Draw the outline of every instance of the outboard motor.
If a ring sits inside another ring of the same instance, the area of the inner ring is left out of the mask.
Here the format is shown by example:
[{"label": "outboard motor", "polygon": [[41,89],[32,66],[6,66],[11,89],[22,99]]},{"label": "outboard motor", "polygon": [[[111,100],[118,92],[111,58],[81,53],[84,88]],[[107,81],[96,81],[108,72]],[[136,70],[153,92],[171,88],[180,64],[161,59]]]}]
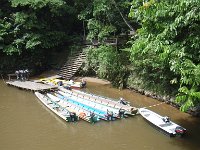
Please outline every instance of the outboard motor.
[{"label": "outboard motor", "polygon": [[115,120],[113,116],[113,112],[112,111],[108,111],[107,109],[107,120],[111,121]]},{"label": "outboard motor", "polygon": [[169,117],[167,116],[163,117],[162,119],[165,123],[169,123],[170,121]]},{"label": "outboard motor", "polygon": [[19,71],[15,71],[16,77],[17,75],[17,81],[19,78]]},{"label": "outboard motor", "polygon": [[27,68],[25,71],[24,69],[25,75],[25,79],[28,80],[29,80],[29,70]]},{"label": "outboard motor", "polygon": [[90,114],[90,122],[93,123],[97,122],[98,120],[94,113],[92,111]]},{"label": "outboard motor", "polygon": [[122,98],[120,98],[119,103],[121,104],[130,106],[130,103],[124,99]]},{"label": "outboard motor", "polygon": [[76,113],[71,112],[70,115],[70,121],[68,122],[74,122],[78,120],[78,116],[77,118]]},{"label": "outboard motor", "polygon": [[124,118],[125,116],[125,110],[123,109],[119,109],[119,116],[120,118]]},{"label": "outboard motor", "polygon": [[86,83],[87,84],[85,80],[82,80],[81,85],[83,88],[86,87]]},{"label": "outboard motor", "polygon": [[178,125],[175,129],[176,134],[182,136],[186,133],[186,129],[182,128],[184,127],[179,126]]},{"label": "outboard motor", "polygon": [[24,79],[24,71],[23,70],[19,70],[19,76],[21,81],[25,80]]},{"label": "outboard motor", "polygon": [[67,90],[71,90],[71,89],[70,85],[67,85],[63,87],[67,89]]},{"label": "outboard motor", "polygon": [[63,82],[61,81],[59,81],[57,82],[58,86],[62,86],[63,84]]}]

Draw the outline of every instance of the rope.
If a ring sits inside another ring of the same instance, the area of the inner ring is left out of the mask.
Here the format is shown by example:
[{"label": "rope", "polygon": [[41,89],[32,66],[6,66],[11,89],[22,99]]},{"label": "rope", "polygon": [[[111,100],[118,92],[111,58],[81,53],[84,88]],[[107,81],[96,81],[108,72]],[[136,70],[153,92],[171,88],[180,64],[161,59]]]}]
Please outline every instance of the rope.
[{"label": "rope", "polygon": [[153,107],[158,106],[165,103],[166,102],[163,102],[156,104],[145,107],[142,108],[149,108]]}]

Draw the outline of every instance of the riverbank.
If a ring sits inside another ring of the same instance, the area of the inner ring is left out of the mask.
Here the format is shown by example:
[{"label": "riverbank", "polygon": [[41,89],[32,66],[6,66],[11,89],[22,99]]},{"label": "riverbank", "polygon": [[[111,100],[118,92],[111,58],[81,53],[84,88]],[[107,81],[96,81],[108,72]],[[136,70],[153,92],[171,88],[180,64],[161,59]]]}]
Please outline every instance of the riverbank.
[{"label": "riverbank", "polygon": [[[154,93],[154,92],[142,89],[133,89],[129,88],[129,90],[139,93],[142,95],[144,95],[148,97],[152,98],[170,105],[178,109],[180,109],[180,105],[175,102],[175,97],[172,97],[168,95],[162,95]],[[198,107],[195,107],[191,108],[187,111],[185,112],[195,117],[200,117],[200,107],[196,106]]]}]

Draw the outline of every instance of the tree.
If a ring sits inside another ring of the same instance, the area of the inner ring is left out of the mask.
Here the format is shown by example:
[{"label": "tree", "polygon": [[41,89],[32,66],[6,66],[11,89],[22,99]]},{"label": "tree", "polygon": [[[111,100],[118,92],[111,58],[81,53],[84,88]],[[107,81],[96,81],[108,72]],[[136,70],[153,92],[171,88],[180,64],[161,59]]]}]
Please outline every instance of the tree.
[{"label": "tree", "polygon": [[[51,52],[52,51],[60,50],[65,45],[69,42],[69,36],[74,34],[76,28],[79,22],[77,18],[77,13],[74,2],[67,0],[2,0],[0,3],[0,53],[2,56],[2,58],[12,54],[15,58],[23,56],[23,58],[28,57],[32,59],[37,57],[33,57],[31,56],[39,55],[37,58],[41,58],[41,60],[32,61],[36,64],[40,64],[46,60]],[[23,61],[19,62],[18,66],[26,66],[29,64],[24,64],[22,65]],[[45,59],[40,57],[41,54]],[[29,65],[33,66],[31,63]]]},{"label": "tree", "polygon": [[[66,38],[69,32],[73,22],[74,18],[70,17],[74,12],[72,7],[68,5],[65,1],[61,0],[44,0],[46,1],[40,0],[12,0],[7,4],[11,4],[8,9],[14,10],[7,15],[2,21],[3,25],[1,32],[1,39],[4,39],[3,45],[3,49],[7,54],[11,54],[16,52],[20,53],[24,50],[33,50],[37,48],[48,49],[60,45]],[[64,17],[69,19],[66,25]],[[66,27],[63,27],[65,23]]]},{"label": "tree", "polygon": [[[163,89],[172,88],[172,84],[176,84],[176,87],[180,87],[179,88],[176,93],[180,92],[177,96],[177,102],[182,104],[181,110],[185,111],[189,108],[200,103],[200,98],[198,93],[200,89],[199,86],[199,81],[200,77],[197,69],[200,63],[200,50],[199,52],[200,45],[199,41],[200,37],[200,33],[199,29],[200,25],[200,9],[198,6],[200,5],[200,1],[196,0],[186,0],[166,1],[152,0],[148,1],[138,0],[134,0],[131,7],[130,14],[131,17],[139,22],[141,26],[141,28],[137,30],[137,35],[131,49],[131,59],[136,71],[137,71],[139,76],[147,82],[151,82],[151,84],[163,84]],[[181,93],[186,95],[186,97],[180,97]]]},{"label": "tree", "polygon": [[84,3],[80,3],[82,4],[81,10],[82,10],[79,15],[79,19],[82,20],[87,23],[87,30],[88,32],[87,37],[89,40],[98,39],[99,41],[103,41],[109,37],[114,36],[112,35],[118,34],[125,30],[125,31],[130,30],[134,30],[131,24],[128,20],[129,7],[130,5],[129,0],[124,1],[120,0],[101,0],[103,1],[95,0],[93,1],[89,0],[85,0]]}]

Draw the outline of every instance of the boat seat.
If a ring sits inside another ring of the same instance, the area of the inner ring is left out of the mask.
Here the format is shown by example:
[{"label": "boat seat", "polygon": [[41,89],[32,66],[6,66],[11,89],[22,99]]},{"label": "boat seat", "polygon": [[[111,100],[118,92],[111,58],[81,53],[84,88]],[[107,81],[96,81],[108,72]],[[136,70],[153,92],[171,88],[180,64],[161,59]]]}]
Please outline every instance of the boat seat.
[{"label": "boat seat", "polygon": [[47,104],[54,104],[50,101],[48,101]]},{"label": "boat seat", "polygon": [[53,105],[53,108],[59,108],[59,106],[57,105]]},{"label": "boat seat", "polygon": [[147,117],[151,115],[150,114],[146,114],[143,116]]},{"label": "boat seat", "polygon": [[172,123],[170,122],[167,123],[158,125],[161,127],[167,127],[172,125]]}]

